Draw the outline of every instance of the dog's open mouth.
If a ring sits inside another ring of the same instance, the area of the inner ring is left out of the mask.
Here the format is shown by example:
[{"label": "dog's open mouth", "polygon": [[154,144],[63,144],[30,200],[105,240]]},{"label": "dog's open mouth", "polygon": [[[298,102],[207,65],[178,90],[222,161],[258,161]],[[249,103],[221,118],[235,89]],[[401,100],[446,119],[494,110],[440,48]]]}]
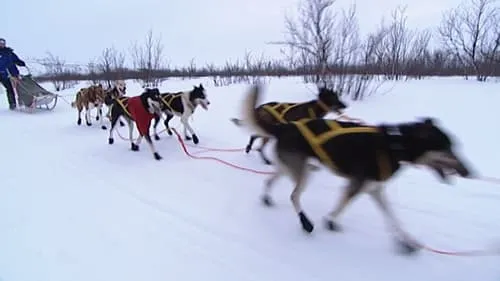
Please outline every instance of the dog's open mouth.
[{"label": "dog's open mouth", "polygon": [[203,100],[198,102],[201,107],[205,110],[208,110],[208,102]]},{"label": "dog's open mouth", "polygon": [[454,175],[458,175],[462,177],[467,177],[471,174],[470,173],[466,167],[458,160],[454,159],[455,160],[454,164],[447,161],[440,161],[438,160],[430,162],[427,165],[444,181],[448,181],[449,177],[450,176]]},{"label": "dog's open mouth", "polygon": [[457,174],[462,177],[470,177],[471,173],[464,163],[452,153],[434,152],[430,152],[425,155],[420,159],[419,164],[423,164],[431,169],[444,181],[448,180],[449,176]]}]

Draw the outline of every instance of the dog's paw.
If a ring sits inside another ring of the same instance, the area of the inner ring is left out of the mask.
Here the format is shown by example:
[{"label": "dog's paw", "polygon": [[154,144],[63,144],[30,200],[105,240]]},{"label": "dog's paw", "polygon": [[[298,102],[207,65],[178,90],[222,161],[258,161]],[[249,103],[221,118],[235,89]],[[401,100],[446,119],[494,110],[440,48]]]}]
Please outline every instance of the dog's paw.
[{"label": "dog's paw", "polygon": [[261,197],[261,201],[263,205],[267,207],[271,207],[274,206],[274,203],[272,199],[269,195],[266,194]]},{"label": "dog's paw", "polygon": [[407,241],[398,240],[397,242],[396,240],[396,249],[398,253],[402,255],[409,256],[416,254],[421,248],[421,246],[415,244]]},{"label": "dog's paw", "polygon": [[139,146],[137,144],[133,143],[131,145],[131,150],[134,151],[139,151]]},{"label": "dog's paw", "polygon": [[308,233],[310,233],[314,230],[314,226],[313,224],[306,215],[302,212],[299,213],[299,218],[301,223],[302,229]]},{"label": "dog's paw", "polygon": [[328,217],[324,219],[324,225],[327,230],[331,231],[338,232],[342,231],[342,229],[340,225]]},{"label": "dog's paw", "polygon": [[160,160],[163,158],[156,152],[155,151],[154,156],[155,160]]}]

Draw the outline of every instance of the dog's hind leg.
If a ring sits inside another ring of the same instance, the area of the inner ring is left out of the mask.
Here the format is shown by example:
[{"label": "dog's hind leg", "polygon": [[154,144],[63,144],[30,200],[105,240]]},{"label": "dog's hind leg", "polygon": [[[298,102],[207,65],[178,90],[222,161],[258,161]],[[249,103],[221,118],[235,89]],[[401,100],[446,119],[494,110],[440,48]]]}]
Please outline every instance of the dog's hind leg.
[{"label": "dog's hind leg", "polygon": [[192,139],[195,145],[199,143],[199,140],[197,136],[191,126],[190,126],[188,118],[190,116],[182,115],[181,117],[181,121],[184,127],[184,132],[186,140],[191,140],[191,139],[187,134],[187,130],[191,133]]},{"label": "dog's hind leg", "polygon": [[155,140],[160,140],[160,138],[157,132],[157,127],[159,123],[160,119],[160,116],[159,115],[155,115],[154,120],[153,128],[154,136]]},{"label": "dog's hind leg", "polygon": [[164,122],[165,128],[166,126],[167,133],[171,136],[173,134],[169,126],[169,121],[175,116],[172,114],[166,113],[167,116]]},{"label": "dog's hind leg", "polygon": [[390,229],[393,233],[394,238],[396,241],[400,251],[405,254],[411,254],[415,252],[421,248],[421,246],[405,232],[402,228],[400,223],[397,219],[389,205],[386,199],[383,186],[380,185],[373,189],[368,192],[371,197],[382,212],[387,223]]},{"label": "dog's hind leg", "polygon": [[262,137],[262,143],[260,147],[257,150],[259,153],[262,159],[266,165],[271,165],[272,163],[265,155],[263,151],[264,148],[270,140],[270,138],[266,137]]},{"label": "dog's hind leg", "polygon": [[90,110],[91,110],[90,106],[88,105],[86,106],[85,107],[85,116],[86,124],[87,126],[91,126],[92,124],[90,120],[91,120]]},{"label": "dog's hind leg", "polygon": [[102,120],[102,109],[100,104],[99,106],[98,104],[97,109],[96,121]]},{"label": "dog's hind leg", "polygon": [[248,153],[251,151],[253,144],[257,138],[261,137],[257,135],[251,135],[251,136],[247,145],[245,149],[245,152]]},{"label": "dog's hind leg", "polygon": [[283,164],[279,165],[277,165],[276,168],[275,173],[268,178],[265,182],[265,185],[263,193],[261,197],[261,201],[265,206],[270,207],[274,205],[271,194],[272,189],[277,180],[283,176],[284,172],[282,168]]},{"label": "dog's hind leg", "polygon": [[114,139],[113,134],[115,127],[117,123],[118,119],[121,116],[117,113],[113,113],[112,111],[111,118],[111,126],[110,128],[108,142],[109,144],[113,144],[114,143]]},{"label": "dog's hind leg", "polygon": [[[103,105],[101,105],[100,112],[101,119],[100,124],[101,122],[101,129],[106,130],[107,128],[105,124],[104,126],[104,118],[102,114],[102,111]],[[106,116],[110,121],[111,119],[111,113],[110,115],[111,110],[108,106],[108,113],[107,111]]]},{"label": "dog's hind leg", "polygon": [[325,218],[325,225],[329,230],[336,231],[340,231],[341,229],[340,225],[335,221],[338,217],[352,201],[354,197],[356,197],[361,191],[364,185],[364,181],[356,179],[351,179],[347,185],[344,189],[342,196],[339,201],[335,207]]},{"label": "dog's hind leg", "polygon": [[304,231],[311,233],[315,227],[303,210],[300,202],[301,196],[306,187],[307,173],[307,156],[281,147],[280,143],[277,143],[276,149],[279,165],[281,166],[279,169],[287,173],[292,179],[295,185],[290,197],[296,212],[299,217],[301,225]]}]

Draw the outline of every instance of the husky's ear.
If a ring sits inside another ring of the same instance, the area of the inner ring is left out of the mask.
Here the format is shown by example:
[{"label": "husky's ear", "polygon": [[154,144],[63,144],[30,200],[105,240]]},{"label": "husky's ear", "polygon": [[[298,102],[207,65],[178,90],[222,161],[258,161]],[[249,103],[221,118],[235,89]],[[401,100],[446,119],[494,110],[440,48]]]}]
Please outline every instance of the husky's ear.
[{"label": "husky's ear", "polygon": [[435,126],[436,122],[437,121],[433,118],[429,117],[424,117],[423,119],[422,117],[420,122],[427,126]]}]

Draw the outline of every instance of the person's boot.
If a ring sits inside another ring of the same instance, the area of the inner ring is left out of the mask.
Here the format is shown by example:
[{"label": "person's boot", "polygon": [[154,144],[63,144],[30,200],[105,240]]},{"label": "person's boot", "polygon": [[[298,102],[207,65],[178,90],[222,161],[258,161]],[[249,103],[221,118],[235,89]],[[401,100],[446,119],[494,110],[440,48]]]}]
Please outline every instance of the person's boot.
[{"label": "person's boot", "polygon": [[16,108],[16,104],[10,104],[9,107],[10,110],[15,110]]}]

